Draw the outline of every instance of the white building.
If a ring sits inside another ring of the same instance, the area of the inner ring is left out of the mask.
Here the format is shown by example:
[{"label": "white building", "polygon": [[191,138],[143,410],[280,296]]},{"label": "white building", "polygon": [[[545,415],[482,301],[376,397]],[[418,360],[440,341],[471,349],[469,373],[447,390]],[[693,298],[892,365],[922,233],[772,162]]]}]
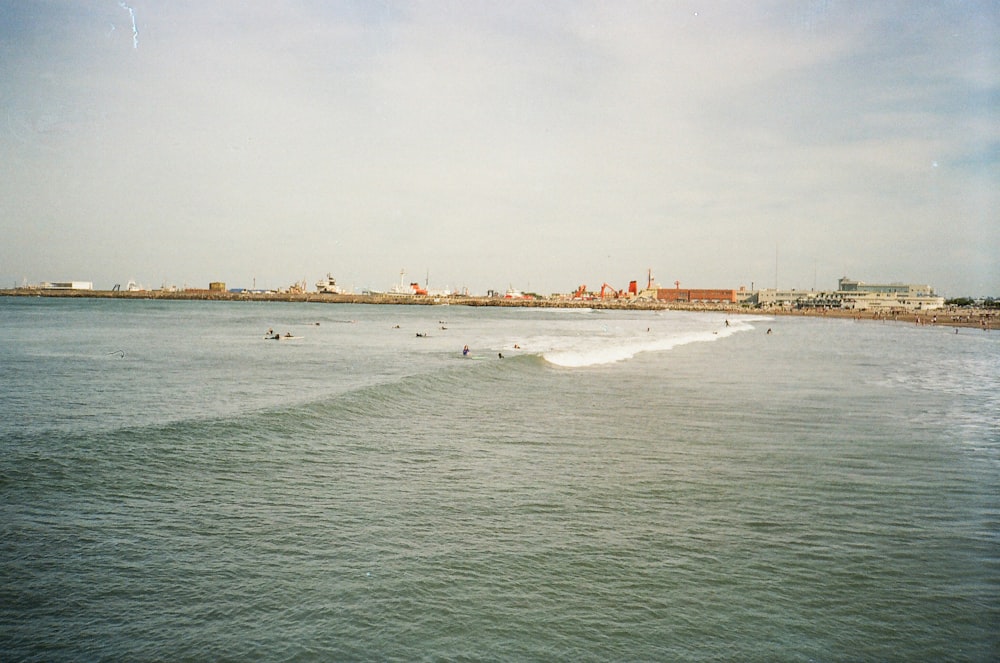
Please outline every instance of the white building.
[{"label": "white building", "polygon": [[891,310],[895,309],[912,310],[929,310],[943,308],[944,298],[936,295],[930,285],[897,283],[883,284],[869,284],[844,277],[838,280],[838,294],[842,301],[841,307],[846,309],[861,310]]},{"label": "white building", "polygon": [[758,306],[765,307],[778,306],[800,308],[839,308],[853,310],[876,310],[880,311],[903,310],[909,311],[938,309],[944,306],[944,298],[934,294],[933,288],[929,285],[896,283],[884,284],[870,284],[845,278],[838,280],[838,291],[813,291],[765,289],[757,291],[755,299]]},{"label": "white building", "polygon": [[42,289],[53,290],[93,290],[93,282],[79,281],[60,281],[56,282],[43,282],[38,286]]}]

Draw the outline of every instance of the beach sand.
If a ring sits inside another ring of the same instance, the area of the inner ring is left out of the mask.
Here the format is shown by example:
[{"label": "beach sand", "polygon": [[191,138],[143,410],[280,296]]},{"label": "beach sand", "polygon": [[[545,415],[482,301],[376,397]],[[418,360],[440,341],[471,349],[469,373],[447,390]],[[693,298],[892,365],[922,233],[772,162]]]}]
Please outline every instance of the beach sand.
[{"label": "beach sand", "polygon": [[864,310],[859,311],[843,309],[754,309],[754,313],[760,313],[779,316],[802,316],[853,319],[857,321],[880,322],[889,322],[918,325],[948,326],[962,328],[1000,329],[1000,311],[996,310],[945,307],[939,310],[883,312]]}]

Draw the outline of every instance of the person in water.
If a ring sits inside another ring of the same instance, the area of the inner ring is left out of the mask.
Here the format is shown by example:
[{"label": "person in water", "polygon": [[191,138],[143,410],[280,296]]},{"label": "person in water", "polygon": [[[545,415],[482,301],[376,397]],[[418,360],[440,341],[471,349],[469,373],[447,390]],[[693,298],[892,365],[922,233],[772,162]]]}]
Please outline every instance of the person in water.
[{"label": "person in water", "polygon": [[467,345],[465,345],[462,352],[463,356],[468,356],[470,352],[469,346]]}]

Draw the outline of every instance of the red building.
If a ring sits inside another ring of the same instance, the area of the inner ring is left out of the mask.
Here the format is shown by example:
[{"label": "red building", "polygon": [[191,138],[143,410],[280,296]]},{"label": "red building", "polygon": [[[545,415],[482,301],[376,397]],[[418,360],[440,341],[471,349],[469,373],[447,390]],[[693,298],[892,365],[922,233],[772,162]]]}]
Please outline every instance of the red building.
[{"label": "red building", "polygon": [[656,290],[656,297],[658,301],[672,302],[695,303],[695,302],[712,303],[722,302],[731,303],[736,303],[736,289],[665,289],[661,288]]}]

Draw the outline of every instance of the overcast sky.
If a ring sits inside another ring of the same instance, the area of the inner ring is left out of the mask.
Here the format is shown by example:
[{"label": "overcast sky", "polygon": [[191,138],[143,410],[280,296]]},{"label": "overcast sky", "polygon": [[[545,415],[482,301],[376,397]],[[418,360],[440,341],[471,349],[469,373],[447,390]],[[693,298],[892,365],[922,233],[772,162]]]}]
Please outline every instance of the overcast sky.
[{"label": "overcast sky", "polygon": [[90,280],[100,289],[134,280],[144,285],[285,287],[304,278],[311,286],[328,272],[347,287],[387,289],[405,268],[408,279],[478,293],[509,287],[546,293],[647,279],[694,288],[772,287],[833,289],[841,275],[869,282],[929,283],[945,296],[1000,295],[1000,1],[886,1],[520,1],[337,2],[329,0],[192,1],[182,0],[0,0],[0,288],[46,280]]}]

